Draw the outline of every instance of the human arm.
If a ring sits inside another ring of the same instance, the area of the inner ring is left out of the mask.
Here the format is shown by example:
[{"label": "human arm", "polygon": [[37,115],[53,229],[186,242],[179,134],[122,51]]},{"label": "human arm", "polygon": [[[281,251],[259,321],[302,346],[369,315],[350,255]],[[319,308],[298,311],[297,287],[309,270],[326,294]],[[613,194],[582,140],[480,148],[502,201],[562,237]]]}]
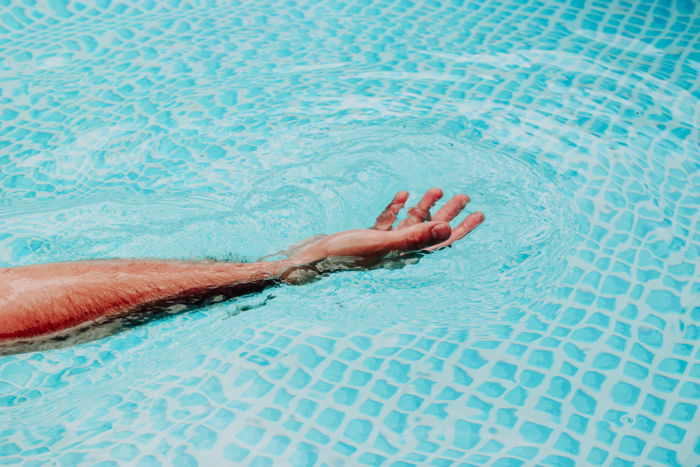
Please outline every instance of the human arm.
[{"label": "human arm", "polygon": [[176,305],[200,297],[221,297],[219,301],[234,295],[261,288],[280,275],[281,271],[290,265],[289,260],[255,263],[199,262],[172,261],[149,259],[117,259],[41,264],[0,270],[0,341],[33,337],[68,329],[86,322],[115,317],[158,305]]},{"label": "human arm", "polygon": [[85,261],[32,265],[0,270],[0,341],[31,338],[64,330],[98,319],[116,317],[158,306],[188,303],[191,299],[219,301],[281,282],[295,283],[303,281],[308,275],[328,272],[338,268],[366,267],[379,264],[387,254],[447,246],[465,235],[483,220],[483,215],[474,212],[452,230],[448,224],[464,207],[469,199],[462,195],[454,197],[429,221],[429,209],[443,195],[439,189],[431,189],[417,206],[409,210],[409,217],[393,230],[393,223],[409,194],[401,191],[379,217],[373,228],[346,231],[315,240],[291,252],[289,258],[276,261],[248,263],[170,261],[150,259],[132,260],[126,259]]}]

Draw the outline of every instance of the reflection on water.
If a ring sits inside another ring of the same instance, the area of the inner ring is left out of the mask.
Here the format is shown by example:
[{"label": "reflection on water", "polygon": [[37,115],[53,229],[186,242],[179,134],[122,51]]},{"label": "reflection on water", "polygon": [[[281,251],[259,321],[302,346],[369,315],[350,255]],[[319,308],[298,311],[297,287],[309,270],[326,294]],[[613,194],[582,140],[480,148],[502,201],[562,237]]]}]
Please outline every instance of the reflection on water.
[{"label": "reflection on water", "polygon": [[259,293],[144,325],[73,347],[0,358],[0,453],[7,461],[56,459],[71,464],[109,459],[122,463],[193,465],[211,457],[239,464],[337,464],[606,465],[694,465],[697,458],[697,305],[698,144],[698,29],[696,5],[686,1],[670,5],[504,2],[249,2],[211,3],[99,3],[92,6],[55,2],[40,6],[7,5],[0,15],[0,266],[102,257],[214,258],[247,261],[279,251],[310,235],[367,226],[396,191],[408,189],[414,200],[433,185],[472,196],[470,209],[485,211],[488,221],[460,243],[404,268],[339,273],[303,287],[277,287],[269,301]]}]

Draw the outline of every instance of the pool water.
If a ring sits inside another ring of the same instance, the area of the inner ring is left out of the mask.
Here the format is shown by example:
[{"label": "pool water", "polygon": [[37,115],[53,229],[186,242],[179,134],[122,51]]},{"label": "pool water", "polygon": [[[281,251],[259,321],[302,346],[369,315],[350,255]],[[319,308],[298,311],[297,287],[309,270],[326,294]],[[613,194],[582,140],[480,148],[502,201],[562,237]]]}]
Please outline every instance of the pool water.
[{"label": "pool water", "polygon": [[213,258],[248,261],[279,250],[307,236],[369,225],[395,192],[406,188],[415,199],[433,185],[472,196],[471,209],[485,211],[488,221],[460,243],[405,268],[339,273],[304,287],[283,287],[157,321],[81,345],[0,357],[0,463],[34,465],[295,465],[700,466],[700,287],[698,279],[700,248],[700,9],[694,1],[419,1],[137,1],[0,0],[0,266],[103,257]]}]

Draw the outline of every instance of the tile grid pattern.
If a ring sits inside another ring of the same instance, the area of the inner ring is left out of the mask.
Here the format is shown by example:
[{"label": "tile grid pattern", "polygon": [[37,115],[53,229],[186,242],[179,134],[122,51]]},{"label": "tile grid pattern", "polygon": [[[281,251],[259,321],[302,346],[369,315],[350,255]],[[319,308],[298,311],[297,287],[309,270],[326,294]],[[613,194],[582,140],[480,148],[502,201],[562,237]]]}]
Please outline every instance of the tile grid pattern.
[{"label": "tile grid pattern", "polygon": [[[0,457],[9,464],[25,458],[47,463],[57,445],[65,464],[109,458],[118,463],[193,465],[209,456],[260,466],[283,460],[293,464],[480,465],[693,465],[700,455],[696,413],[700,397],[700,350],[698,340],[698,162],[700,22],[691,2],[668,3],[557,5],[537,2],[443,4],[403,2],[309,3],[272,10],[268,4],[199,5],[182,3],[133,7],[105,2],[98,8],[50,2],[39,8],[7,4],[2,13],[0,151],[3,204],[45,196],[84,196],[129,189],[149,194],[164,188],[212,191],[211,182],[259,169],[279,128],[292,125],[313,133],[308,120],[330,118],[340,122],[383,116],[434,119],[454,138],[477,138],[562,174],[576,199],[583,239],[548,300],[524,303],[481,338],[440,328],[412,329],[403,326],[355,334],[284,324],[247,328],[216,348],[220,355],[198,354],[124,393],[90,397],[95,413],[88,419],[65,411],[59,424],[38,423],[46,429],[16,428],[25,405],[70,396],[69,387],[55,393],[65,361],[38,356],[5,357],[0,364],[0,402],[13,422],[0,431]],[[136,358],[128,352],[149,347],[144,336],[155,338],[155,330],[140,330],[110,341],[99,360],[89,356],[100,344],[67,353],[74,382],[105,384],[115,376],[100,373],[104,381],[81,380],[79,368],[94,371],[105,361]],[[238,88],[213,93],[229,78]],[[236,169],[224,159],[229,152],[236,155]],[[47,380],[28,383],[37,370]],[[94,34],[84,34],[86,17]],[[254,39],[236,42],[236,33]],[[87,69],[101,71],[83,78]]]}]

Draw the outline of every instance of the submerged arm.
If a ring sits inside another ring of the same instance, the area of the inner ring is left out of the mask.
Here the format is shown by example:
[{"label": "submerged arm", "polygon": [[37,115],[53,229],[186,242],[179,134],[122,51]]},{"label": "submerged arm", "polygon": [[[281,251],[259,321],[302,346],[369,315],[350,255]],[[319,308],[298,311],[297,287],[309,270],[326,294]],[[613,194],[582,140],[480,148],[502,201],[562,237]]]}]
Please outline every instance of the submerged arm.
[{"label": "submerged arm", "polygon": [[443,195],[439,189],[431,189],[417,206],[409,210],[409,217],[394,230],[393,224],[408,195],[401,191],[379,217],[373,228],[342,232],[314,241],[291,253],[289,259],[258,263],[197,262],[157,260],[102,260],[45,264],[0,269],[0,341],[31,338],[69,329],[98,319],[119,317],[143,310],[151,310],[193,301],[201,303],[219,301],[261,289],[279,282],[298,283],[308,278],[308,273],[316,274],[340,269],[365,267],[378,264],[387,254],[448,246],[468,233],[483,221],[483,214],[474,212],[452,230],[449,223],[466,205],[468,198],[462,194],[453,198],[430,220],[429,208]]},{"label": "submerged arm", "polygon": [[120,316],[150,305],[169,303],[184,303],[191,299],[221,296],[220,300],[265,287],[276,279],[293,264],[287,260],[271,262],[243,264],[220,262],[189,262],[154,260],[100,260],[65,263],[43,264],[0,270],[0,340],[26,338],[52,333],[98,319]]}]

